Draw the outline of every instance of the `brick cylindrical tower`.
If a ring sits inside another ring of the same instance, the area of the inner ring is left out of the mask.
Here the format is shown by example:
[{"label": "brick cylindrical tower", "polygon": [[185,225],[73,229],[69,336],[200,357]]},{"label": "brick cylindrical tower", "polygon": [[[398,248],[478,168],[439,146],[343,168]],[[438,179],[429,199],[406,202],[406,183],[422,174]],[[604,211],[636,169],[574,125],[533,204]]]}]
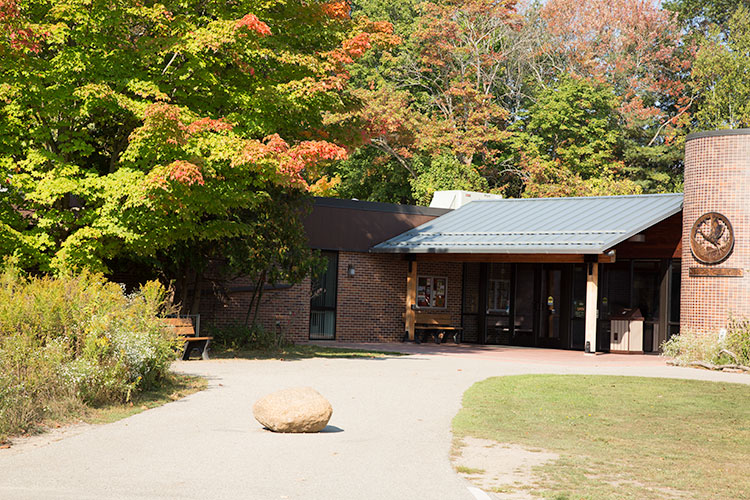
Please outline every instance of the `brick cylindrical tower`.
[{"label": "brick cylindrical tower", "polygon": [[750,317],[750,129],[701,132],[687,136],[685,158],[680,327],[681,331],[701,333],[716,332],[727,326],[729,315]]}]

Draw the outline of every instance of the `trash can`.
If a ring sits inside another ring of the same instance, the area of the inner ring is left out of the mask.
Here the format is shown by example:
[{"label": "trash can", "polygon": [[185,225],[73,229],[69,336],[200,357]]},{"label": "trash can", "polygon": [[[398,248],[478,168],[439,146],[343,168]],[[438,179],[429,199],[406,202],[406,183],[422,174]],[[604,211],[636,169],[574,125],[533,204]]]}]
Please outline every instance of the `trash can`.
[{"label": "trash can", "polygon": [[614,311],[610,316],[611,327],[610,330],[610,353],[638,354],[643,354],[643,331],[644,319],[639,308],[630,309],[628,308],[622,308]]}]

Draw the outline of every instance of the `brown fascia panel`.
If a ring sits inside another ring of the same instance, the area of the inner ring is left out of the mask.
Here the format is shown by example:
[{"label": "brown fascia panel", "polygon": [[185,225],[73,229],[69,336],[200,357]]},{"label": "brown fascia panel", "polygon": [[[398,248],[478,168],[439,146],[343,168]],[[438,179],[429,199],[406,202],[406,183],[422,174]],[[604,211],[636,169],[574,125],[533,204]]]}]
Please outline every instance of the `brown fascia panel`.
[{"label": "brown fascia panel", "polygon": [[426,209],[419,207],[405,207],[412,210],[399,210],[398,205],[393,205],[394,210],[374,210],[363,202],[364,208],[360,209],[342,204],[344,206],[330,206],[334,204],[315,204],[311,213],[303,220],[310,247],[315,249],[366,252],[375,245],[432,220],[439,216],[441,211]]}]

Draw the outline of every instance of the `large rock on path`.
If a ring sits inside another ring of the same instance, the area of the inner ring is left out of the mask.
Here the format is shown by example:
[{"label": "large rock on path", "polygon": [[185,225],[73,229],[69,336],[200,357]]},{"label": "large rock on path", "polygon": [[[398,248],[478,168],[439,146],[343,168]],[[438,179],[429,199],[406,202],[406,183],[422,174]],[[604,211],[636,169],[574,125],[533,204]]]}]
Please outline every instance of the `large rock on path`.
[{"label": "large rock on path", "polygon": [[253,407],[253,414],[257,421],[274,432],[293,433],[309,433],[318,432],[325,428],[332,414],[332,408],[330,404],[320,393],[309,387],[299,387],[278,391],[267,395],[257,401]]}]

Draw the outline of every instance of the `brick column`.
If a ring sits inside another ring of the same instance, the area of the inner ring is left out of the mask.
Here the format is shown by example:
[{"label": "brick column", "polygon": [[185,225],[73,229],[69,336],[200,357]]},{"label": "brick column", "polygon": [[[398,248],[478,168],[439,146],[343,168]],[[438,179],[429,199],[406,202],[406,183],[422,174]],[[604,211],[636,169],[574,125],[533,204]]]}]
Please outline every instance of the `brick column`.
[{"label": "brick column", "polygon": [[[750,129],[703,132],[689,135],[686,142],[683,222],[680,331],[702,333],[715,332],[726,326],[730,315],[750,317]],[[719,212],[727,218],[733,227],[735,240],[733,252],[722,262],[715,264],[703,264],[692,255],[690,240],[691,230],[697,219],[708,212]],[[690,268],[707,268],[716,269],[729,268],[742,270],[743,277],[689,276]]]}]

